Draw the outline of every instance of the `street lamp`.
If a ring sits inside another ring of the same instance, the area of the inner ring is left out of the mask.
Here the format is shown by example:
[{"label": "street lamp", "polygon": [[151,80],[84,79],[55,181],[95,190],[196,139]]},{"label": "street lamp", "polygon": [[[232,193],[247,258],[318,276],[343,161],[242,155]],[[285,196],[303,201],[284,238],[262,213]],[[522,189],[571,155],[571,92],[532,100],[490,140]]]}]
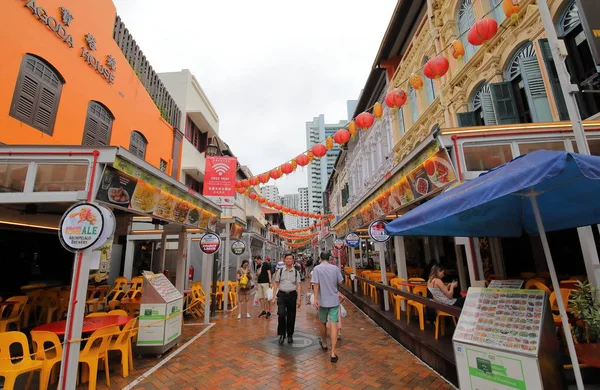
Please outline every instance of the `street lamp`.
[{"label": "street lamp", "polygon": [[[214,254],[213,261],[212,286],[211,290],[213,299],[211,300],[210,311],[210,316],[215,318],[216,312],[216,293],[217,289],[218,269],[218,252]],[[205,152],[207,156],[213,156],[220,155],[220,150],[218,146],[215,142],[215,137],[211,137],[209,143],[206,148]],[[224,249],[227,250],[227,248]]]},{"label": "street lamp", "polygon": [[218,145],[215,142],[215,137],[211,137],[206,149],[206,155],[209,156],[215,156],[221,153],[220,152]]}]

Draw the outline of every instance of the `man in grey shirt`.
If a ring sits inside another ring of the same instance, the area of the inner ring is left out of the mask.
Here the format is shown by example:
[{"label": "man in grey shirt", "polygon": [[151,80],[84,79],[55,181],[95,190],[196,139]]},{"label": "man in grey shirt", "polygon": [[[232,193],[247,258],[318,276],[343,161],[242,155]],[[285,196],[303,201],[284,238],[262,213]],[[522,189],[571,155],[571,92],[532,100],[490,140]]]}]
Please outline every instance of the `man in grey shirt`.
[{"label": "man in grey shirt", "polygon": [[331,352],[330,359],[334,364],[339,360],[335,350],[336,346],[338,329],[336,324],[339,320],[339,306],[340,304],[338,292],[338,284],[342,283],[344,279],[338,267],[329,263],[330,255],[329,251],[320,253],[321,263],[313,269],[311,282],[314,286],[314,292],[316,299],[314,300],[315,306],[318,310],[318,313],[321,324],[321,337],[319,344],[323,350],[327,350],[327,321],[328,317],[331,325]]}]

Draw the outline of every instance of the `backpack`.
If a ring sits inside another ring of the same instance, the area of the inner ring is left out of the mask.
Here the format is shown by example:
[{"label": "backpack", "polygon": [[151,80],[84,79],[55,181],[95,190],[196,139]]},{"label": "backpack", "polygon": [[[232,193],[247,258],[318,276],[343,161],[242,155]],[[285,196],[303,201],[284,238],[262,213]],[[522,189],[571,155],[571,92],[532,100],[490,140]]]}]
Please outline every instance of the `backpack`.
[{"label": "backpack", "polygon": [[[297,269],[294,266],[293,268],[295,272],[295,282],[297,285],[298,281],[298,277],[299,273]],[[279,270],[279,281],[281,281],[282,273],[282,272],[285,267]]]}]

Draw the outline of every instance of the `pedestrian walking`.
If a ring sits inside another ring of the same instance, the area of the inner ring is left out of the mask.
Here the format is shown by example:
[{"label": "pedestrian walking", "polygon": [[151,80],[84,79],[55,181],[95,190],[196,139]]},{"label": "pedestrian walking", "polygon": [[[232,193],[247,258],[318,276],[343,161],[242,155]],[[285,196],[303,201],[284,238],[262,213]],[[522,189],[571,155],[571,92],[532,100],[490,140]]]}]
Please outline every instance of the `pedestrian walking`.
[{"label": "pedestrian walking", "polygon": [[[342,320],[343,316],[341,315],[342,313],[342,305],[346,298],[343,294],[339,293],[338,295],[340,300],[340,314],[338,317],[338,321],[336,326],[338,331],[337,336],[337,340],[341,340],[342,336]],[[330,321],[328,321],[327,326],[328,328],[330,325]]]},{"label": "pedestrian walking", "polygon": [[248,260],[243,260],[240,268],[236,272],[238,284],[238,310],[239,310],[237,318],[241,319],[244,314],[248,318],[252,317],[248,311],[248,305],[251,289],[251,277]]},{"label": "pedestrian walking", "polygon": [[340,302],[338,286],[344,280],[339,268],[329,263],[330,257],[329,251],[320,253],[321,263],[313,269],[311,284],[312,283],[314,287],[315,295],[314,304],[318,311],[321,331],[321,336],[319,343],[322,349],[328,351],[327,338],[327,322],[330,321],[331,344],[330,361],[335,364],[338,360],[338,356],[336,353],[336,347],[338,330],[337,325],[340,315]]},{"label": "pedestrian walking", "polygon": [[294,259],[291,253],[284,254],[284,267],[276,271],[273,282],[274,286],[274,291],[278,308],[278,341],[279,345],[283,345],[286,335],[289,344],[293,343],[293,335],[295,326],[296,310],[300,308],[301,286],[301,282],[299,273],[294,266]]},{"label": "pedestrian walking", "polygon": [[263,262],[261,256],[257,256],[256,260],[258,268],[257,269],[257,296],[259,300],[261,309],[262,310],[258,317],[264,317],[268,320],[271,316],[270,308],[271,306],[270,301],[267,297],[267,291],[271,286],[272,281],[271,264],[268,262]]}]

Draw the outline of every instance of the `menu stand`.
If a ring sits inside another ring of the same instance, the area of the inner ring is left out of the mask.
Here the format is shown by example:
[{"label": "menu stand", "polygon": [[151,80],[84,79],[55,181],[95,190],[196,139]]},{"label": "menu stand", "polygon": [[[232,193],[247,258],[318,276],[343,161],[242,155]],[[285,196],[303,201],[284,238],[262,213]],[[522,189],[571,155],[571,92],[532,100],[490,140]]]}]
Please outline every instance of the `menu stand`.
[{"label": "menu stand", "polygon": [[546,293],[541,290],[499,289],[487,288],[469,288],[466,300],[453,337],[453,343],[460,389],[566,389],[565,373],[559,358],[561,354],[558,340]]},{"label": "menu stand", "polygon": [[139,329],[136,347],[136,354],[157,354],[160,358],[164,352],[179,344],[182,330],[182,318],[183,296],[163,274],[154,274],[150,272],[144,272],[144,283],[140,306]]}]

